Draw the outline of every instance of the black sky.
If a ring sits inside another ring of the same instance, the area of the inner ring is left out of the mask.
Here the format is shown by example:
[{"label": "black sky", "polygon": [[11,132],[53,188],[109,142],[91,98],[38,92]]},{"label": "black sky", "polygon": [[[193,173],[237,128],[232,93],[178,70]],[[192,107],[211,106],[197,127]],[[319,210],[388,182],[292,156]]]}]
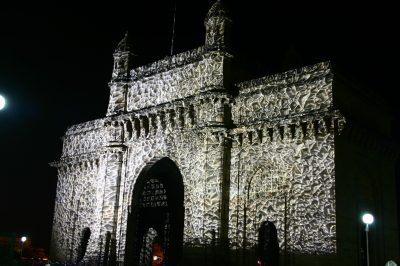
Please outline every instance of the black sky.
[{"label": "black sky", "polygon": [[[7,106],[0,113],[0,231],[14,231],[32,238],[32,246],[48,248],[50,237],[57,179],[57,171],[49,166],[49,162],[56,160],[61,156],[62,143],[60,139],[64,134],[68,126],[105,116],[109,96],[108,83],[111,76],[114,49],[128,29],[132,37],[138,64],[148,63],[165,57],[170,54],[175,0],[157,1],[116,1],[101,3],[62,1],[21,3],[16,1],[3,2],[0,7],[0,94],[7,99]],[[322,4],[300,3],[292,4],[279,2],[247,0],[240,2],[226,1],[232,21],[232,36],[235,49],[273,73],[280,71],[280,64],[292,45],[302,58],[304,65],[330,60],[332,64],[384,97],[396,117],[400,108],[396,105],[398,85],[395,81],[397,74],[398,47],[395,7],[387,4],[363,5],[340,4],[336,1]],[[203,45],[205,36],[204,19],[214,0],[194,1],[176,0],[176,22],[174,44],[174,54]]]}]

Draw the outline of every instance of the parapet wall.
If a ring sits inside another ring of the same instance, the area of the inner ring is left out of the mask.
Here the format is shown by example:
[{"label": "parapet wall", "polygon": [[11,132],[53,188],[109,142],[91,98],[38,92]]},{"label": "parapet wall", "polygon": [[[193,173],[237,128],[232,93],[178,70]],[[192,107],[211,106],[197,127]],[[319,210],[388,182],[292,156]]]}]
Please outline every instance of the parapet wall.
[{"label": "parapet wall", "polygon": [[289,117],[295,115],[299,116],[305,113],[320,110],[324,110],[333,106],[332,97],[332,87],[333,75],[331,72],[329,61],[282,73],[248,81],[236,85],[240,88],[239,94],[235,99],[235,104],[232,109],[234,124],[244,124],[255,123],[258,121]]},{"label": "parapet wall", "polygon": [[102,134],[103,129],[104,119],[99,119],[79,124],[69,127],[63,139],[63,146],[62,157],[67,157],[80,155],[94,152],[100,149],[105,145],[105,140],[103,132]]},{"label": "parapet wall", "polygon": [[132,82],[128,89],[128,95],[127,112],[181,99],[212,89],[219,88],[223,88],[223,72],[225,55],[224,57],[221,53],[213,52],[202,54],[202,59],[164,72],[155,74]]},{"label": "parapet wall", "polygon": [[228,59],[233,57],[226,53],[218,51],[209,51],[202,47],[192,51],[176,55],[156,62],[152,64],[131,70],[131,80],[124,82],[113,82],[109,83],[110,91],[110,100],[107,115],[117,114],[123,112],[131,112],[145,108],[179,100],[204,92],[212,90],[223,90],[225,85],[224,82],[224,69]]}]

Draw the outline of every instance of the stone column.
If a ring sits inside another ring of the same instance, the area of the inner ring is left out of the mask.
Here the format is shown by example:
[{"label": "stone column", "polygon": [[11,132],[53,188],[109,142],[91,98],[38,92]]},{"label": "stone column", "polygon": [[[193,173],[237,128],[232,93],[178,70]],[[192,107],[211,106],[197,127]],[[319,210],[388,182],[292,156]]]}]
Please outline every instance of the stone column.
[{"label": "stone column", "polygon": [[165,131],[168,133],[170,133],[174,131],[174,125],[173,112],[172,110],[168,110],[165,117],[167,130]]},{"label": "stone column", "polygon": [[219,178],[221,183],[220,190],[221,190],[220,207],[221,219],[219,236],[220,240],[220,246],[218,251],[217,249],[217,256],[220,260],[220,265],[227,265],[229,261],[229,240],[228,236],[229,230],[229,202],[230,197],[231,159],[231,154],[232,140],[226,135],[220,134],[220,140],[219,151],[221,155],[222,162],[220,174]]},{"label": "stone column", "polygon": [[205,137],[206,158],[205,163],[204,196],[204,224],[203,241],[207,244],[211,244],[219,239],[220,244],[214,245],[214,249],[213,252],[220,255],[214,258],[216,260],[215,263],[229,257],[228,251],[228,231],[229,197],[230,175],[230,157],[231,141],[222,133],[214,133],[208,132]]},{"label": "stone column", "polygon": [[124,145],[114,146],[116,145],[107,147],[106,160],[106,165],[105,174],[102,216],[101,236],[105,239],[103,256],[103,263],[110,265],[115,265],[116,263],[117,252],[116,248],[116,234],[118,217],[120,188],[121,180],[122,164],[126,148]]},{"label": "stone column", "polygon": [[306,136],[304,136],[308,139],[314,139],[315,135],[315,130],[313,121],[307,121],[306,124]]},{"label": "stone column", "polygon": [[215,119],[216,122],[224,122],[224,102],[223,104],[224,99],[220,97],[219,97],[215,99],[215,106],[216,110]]},{"label": "stone column", "polygon": [[269,128],[267,124],[263,124],[262,131],[262,138],[261,142],[263,143],[267,143],[271,141],[271,138]]},{"label": "stone column", "polygon": [[148,116],[149,130],[148,135],[150,136],[154,136],[156,134],[155,117],[153,114],[149,114]]},{"label": "stone column", "polygon": [[184,127],[185,129],[189,129],[192,128],[193,124],[193,121],[191,115],[191,111],[192,105],[188,105],[185,109],[184,107]]},{"label": "stone column", "polygon": [[287,125],[283,125],[283,139],[286,141],[291,140],[289,139],[293,139],[292,138],[291,126],[286,124]]},{"label": "stone column", "polygon": [[175,109],[175,118],[174,116],[175,128],[178,130],[182,130],[183,128],[183,117],[182,113],[183,113],[182,107],[179,107]]},{"label": "stone column", "polygon": [[142,116],[139,117],[140,127],[140,134],[139,138],[145,138],[146,136],[146,132],[144,124],[144,117]]},{"label": "stone column", "polygon": [[200,98],[194,105],[194,124],[196,124],[196,126],[203,126],[204,124],[202,113],[202,101]]},{"label": "stone column", "polygon": [[303,138],[303,134],[302,123],[301,125],[300,121],[297,121],[295,125],[295,132],[294,137],[298,140],[302,139]]},{"label": "stone column", "polygon": [[156,135],[161,135],[163,131],[162,122],[162,120],[161,113],[158,113],[155,118],[156,120]]}]

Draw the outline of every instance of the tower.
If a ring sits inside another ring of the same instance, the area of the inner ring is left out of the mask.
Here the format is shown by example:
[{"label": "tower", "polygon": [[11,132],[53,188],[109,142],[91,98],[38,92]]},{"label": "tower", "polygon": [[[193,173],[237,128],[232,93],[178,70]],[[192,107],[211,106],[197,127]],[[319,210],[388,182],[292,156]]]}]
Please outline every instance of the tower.
[{"label": "tower", "polygon": [[127,83],[130,77],[130,71],[133,66],[134,57],[132,45],[127,31],[124,37],[117,46],[113,55],[114,57],[114,62],[112,76],[110,84],[109,82],[110,94],[110,102],[107,113],[107,116],[116,114],[121,113],[126,111],[126,101]]},{"label": "tower", "polygon": [[117,46],[113,55],[114,57],[114,64],[112,76],[112,81],[124,81],[128,80],[130,75],[129,71],[132,69],[134,56],[132,44],[129,36],[127,31],[124,37]]},{"label": "tower", "polygon": [[218,0],[210,9],[206,17],[204,22],[206,29],[206,35],[205,46],[210,49],[217,49],[226,50],[229,46],[230,36],[230,32],[231,20],[227,16],[227,11],[222,1]]}]

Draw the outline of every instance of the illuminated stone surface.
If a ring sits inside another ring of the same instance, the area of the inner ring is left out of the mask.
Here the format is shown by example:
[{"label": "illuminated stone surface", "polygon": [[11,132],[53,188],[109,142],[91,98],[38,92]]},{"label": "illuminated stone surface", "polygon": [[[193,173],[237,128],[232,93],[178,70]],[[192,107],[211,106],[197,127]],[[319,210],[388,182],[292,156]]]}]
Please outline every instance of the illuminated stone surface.
[{"label": "illuminated stone surface", "polygon": [[[51,165],[58,167],[58,181],[52,241],[53,259],[79,262],[84,229],[90,228],[91,234],[84,259],[93,263],[118,262],[130,264],[130,254],[140,249],[140,261],[150,261],[144,254],[151,254],[152,241],[162,234],[151,226],[143,233],[143,246],[135,247],[135,231],[129,224],[142,218],[134,216],[140,211],[134,193],[135,189],[140,189],[141,176],[163,158],[169,158],[179,170],[183,187],[183,263],[193,263],[196,257],[192,251],[196,248],[221,246],[220,254],[228,254],[223,260],[229,260],[229,253],[244,257],[254,262],[259,228],[263,221],[271,221],[276,225],[281,253],[336,256],[335,136],[343,129],[345,120],[334,106],[332,92],[333,76],[329,61],[236,84],[239,94],[232,93],[225,72],[233,57],[226,50],[227,41],[225,35],[231,24],[222,5],[218,0],[206,16],[206,45],[147,65],[131,69],[133,58],[127,36],[119,44],[114,55],[115,63],[110,86],[110,100],[106,117],[70,127],[63,138],[62,157]],[[252,251],[253,255],[237,255],[244,250]],[[243,263],[232,258],[231,265]]]}]

